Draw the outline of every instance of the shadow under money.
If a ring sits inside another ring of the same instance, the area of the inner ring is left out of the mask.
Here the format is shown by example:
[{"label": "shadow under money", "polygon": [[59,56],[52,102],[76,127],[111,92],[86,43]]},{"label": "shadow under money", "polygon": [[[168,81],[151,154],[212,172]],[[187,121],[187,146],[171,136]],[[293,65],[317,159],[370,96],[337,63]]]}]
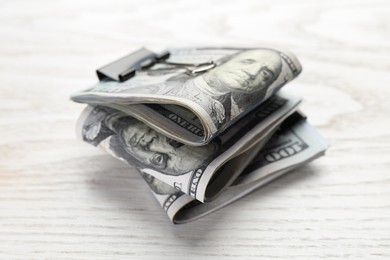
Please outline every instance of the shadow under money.
[{"label": "shadow under money", "polygon": [[88,190],[109,210],[116,211],[117,217],[129,222],[129,227],[134,225],[134,221],[141,225],[148,225],[148,228],[154,228],[155,232],[159,230],[163,233],[167,232],[184,244],[190,243],[193,246],[199,243],[199,246],[204,243],[206,237],[213,236],[213,232],[222,229],[227,227],[220,226],[230,222],[230,227],[234,229],[235,223],[229,220],[232,215],[238,215],[248,209],[246,205],[256,203],[260,208],[263,200],[275,195],[287,187],[291,187],[309,179],[315,178],[314,173],[319,170],[312,164],[303,166],[286,174],[259,188],[240,199],[213,213],[195,221],[185,224],[173,225],[170,220],[150,191],[148,186],[136,169],[116,159],[105,155],[89,157],[94,164],[94,171],[90,173],[90,178],[87,184]]},{"label": "shadow under money", "polygon": [[[240,212],[244,212],[248,210],[247,205],[255,203],[261,208],[263,200],[276,195],[284,189],[288,188],[308,180],[316,178],[315,172],[319,172],[315,165],[309,164],[311,165],[305,165],[287,173],[284,175],[259,188],[254,191],[221,209],[193,222],[186,224],[173,226],[172,232],[178,237],[183,238],[184,242],[187,235],[188,241],[193,245],[197,243],[204,244],[204,237],[212,237],[214,231],[222,229],[230,229],[222,226],[220,226],[229,223],[231,229],[241,224],[230,220],[232,215],[240,215]],[[265,229],[269,228],[269,223],[264,223]],[[262,225],[258,221],[255,225]],[[242,218],[247,218],[244,214]],[[260,210],[258,214],[262,214]]]},{"label": "shadow under money", "polygon": [[120,213],[119,218],[135,220],[145,221],[145,216],[152,217],[156,215],[161,219],[165,220],[166,216],[157,201],[154,197],[149,188],[136,168],[107,155],[103,154],[104,155],[91,157],[89,160],[94,164],[94,171],[89,171],[89,179],[86,184],[89,191],[95,198],[109,210],[115,211]]}]

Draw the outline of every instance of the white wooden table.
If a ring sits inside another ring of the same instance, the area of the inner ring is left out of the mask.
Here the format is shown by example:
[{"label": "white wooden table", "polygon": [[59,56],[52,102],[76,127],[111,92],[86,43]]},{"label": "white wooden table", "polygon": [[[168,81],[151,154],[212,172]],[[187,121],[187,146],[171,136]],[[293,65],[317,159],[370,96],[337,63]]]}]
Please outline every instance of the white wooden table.
[{"label": "white wooden table", "polygon": [[[0,1],[0,259],[16,258],[143,259],[206,259],[219,256],[228,259],[313,259],[328,258],[353,259],[390,258],[390,1],[255,1],[91,1],[15,1]],[[177,226],[171,224],[138,174],[130,167],[75,139],[74,130],[75,121],[83,106],[69,101],[69,95],[96,82],[95,69],[141,46],[270,46],[290,49],[301,59],[304,69],[302,75],[287,87],[305,99],[302,109],[332,145],[326,156],[280,179],[233,204],[196,222]]]}]

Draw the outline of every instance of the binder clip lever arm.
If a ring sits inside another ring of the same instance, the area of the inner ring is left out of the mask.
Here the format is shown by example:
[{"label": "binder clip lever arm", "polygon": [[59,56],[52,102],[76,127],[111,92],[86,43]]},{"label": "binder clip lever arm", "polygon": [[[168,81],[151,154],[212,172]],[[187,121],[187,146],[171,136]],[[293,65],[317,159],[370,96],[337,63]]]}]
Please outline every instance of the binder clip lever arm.
[{"label": "binder clip lever arm", "polygon": [[177,62],[167,61],[170,55],[170,54],[167,50],[157,54],[145,48],[142,48],[121,58],[98,69],[96,72],[99,79],[100,80],[108,79],[120,82],[124,82],[134,76],[137,71],[149,68],[157,63],[161,63],[171,65],[171,66],[183,68],[193,74],[204,72],[215,67],[217,65],[212,61],[203,62],[199,63],[181,63]]}]

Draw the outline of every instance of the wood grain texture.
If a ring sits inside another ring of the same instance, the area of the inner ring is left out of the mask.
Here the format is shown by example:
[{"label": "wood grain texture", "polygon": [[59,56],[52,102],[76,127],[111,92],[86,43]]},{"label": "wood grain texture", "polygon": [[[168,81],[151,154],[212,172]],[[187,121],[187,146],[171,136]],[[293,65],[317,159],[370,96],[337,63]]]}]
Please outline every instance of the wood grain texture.
[{"label": "wood grain texture", "polygon": [[[0,259],[14,258],[139,259],[208,259],[220,257],[227,259],[319,259],[323,258],[356,259],[390,258],[390,2],[385,0],[363,1],[283,1],[159,1],[155,0],[141,1],[112,0],[108,1],[18,1],[0,1]],[[304,70],[301,76],[287,87],[305,99],[302,108],[310,120],[332,144],[326,156],[282,178],[223,209],[194,223],[177,226],[171,224],[141,179],[132,168],[75,139],[74,130],[75,121],[83,106],[69,101],[69,95],[96,82],[94,69],[141,46],[271,46],[293,51],[301,59]]]}]

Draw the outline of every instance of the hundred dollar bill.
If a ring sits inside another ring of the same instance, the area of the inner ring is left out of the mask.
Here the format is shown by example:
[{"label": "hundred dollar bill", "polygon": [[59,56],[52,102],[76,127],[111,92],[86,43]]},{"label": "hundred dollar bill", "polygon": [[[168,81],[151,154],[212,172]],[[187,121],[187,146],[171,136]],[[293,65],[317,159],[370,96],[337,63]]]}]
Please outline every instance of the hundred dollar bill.
[{"label": "hundred dollar bill", "polygon": [[155,131],[147,125],[123,112],[103,106],[90,106],[85,109],[79,119],[77,126],[78,136],[85,141],[101,148],[110,154],[138,168],[141,172],[149,175],[177,189],[202,202],[214,198],[224,188],[232,183],[238,176],[240,172],[236,167],[223,167],[232,163],[237,156],[251,149],[259,142],[267,138],[281,122],[296,110],[300,102],[298,98],[279,92],[257,107],[231,127],[221,133],[209,143],[203,146],[191,146],[180,143]]},{"label": "hundred dollar bill", "polygon": [[[104,80],[85,90],[72,95],[71,99],[77,102],[106,106],[119,110],[143,122],[153,129],[181,143],[196,146],[207,144],[220,133],[232,125],[270,97],[285,84],[297,76],[302,70],[300,63],[293,54],[265,48],[255,49],[220,48],[169,49],[170,56],[167,60],[148,68],[137,71],[134,77],[124,82]],[[195,66],[207,62],[212,65],[198,73]]]},{"label": "hundred dollar bill", "polygon": [[202,203],[183,193],[148,174],[142,173],[143,177],[151,189],[152,192],[173,223],[178,224],[186,223],[192,221],[209,214],[233,202],[286,173],[323,155],[328,147],[328,144],[320,135],[299,113],[295,113],[281,126],[266,144],[259,142],[257,149],[261,150],[258,152],[254,149],[241,155],[241,159],[250,156],[252,161],[235,181],[228,187],[223,190],[218,197],[211,201]]}]

